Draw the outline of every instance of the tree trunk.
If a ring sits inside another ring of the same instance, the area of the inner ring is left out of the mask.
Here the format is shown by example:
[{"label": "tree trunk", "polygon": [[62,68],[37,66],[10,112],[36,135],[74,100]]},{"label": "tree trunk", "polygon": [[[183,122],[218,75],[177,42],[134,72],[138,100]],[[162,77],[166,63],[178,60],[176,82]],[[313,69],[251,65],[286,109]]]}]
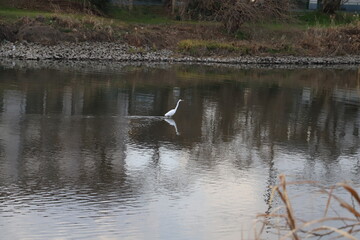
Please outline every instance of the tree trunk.
[{"label": "tree trunk", "polygon": [[322,0],[322,12],[329,14],[335,14],[335,11],[340,9],[341,1],[342,0]]},{"label": "tree trunk", "polygon": [[176,0],[172,0],[171,6],[172,8],[172,14],[176,13],[175,12],[175,10]]}]

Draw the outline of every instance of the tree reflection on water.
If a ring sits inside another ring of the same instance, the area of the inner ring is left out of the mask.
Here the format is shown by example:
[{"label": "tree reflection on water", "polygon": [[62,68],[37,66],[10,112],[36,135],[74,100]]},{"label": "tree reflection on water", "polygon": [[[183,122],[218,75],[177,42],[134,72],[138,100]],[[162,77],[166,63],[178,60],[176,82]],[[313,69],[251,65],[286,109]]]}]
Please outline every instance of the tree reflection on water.
[{"label": "tree reflection on water", "polygon": [[[152,147],[162,145],[158,142],[168,141],[180,148],[188,148],[201,158],[208,160],[203,164],[210,164],[208,156],[227,156],[230,147],[234,164],[241,169],[252,165],[251,150],[257,148],[263,161],[271,163],[274,153],[274,145],[280,145],[290,151],[306,151],[310,162],[314,158],[329,163],[335,164],[342,153],[354,154],[358,151],[359,141],[359,80],[355,70],[333,69],[239,69],[204,66],[174,65],[166,69],[135,67],[110,74],[71,71],[67,72],[51,69],[6,69],[1,70],[1,126],[3,134],[1,145],[3,155],[10,162],[23,161],[40,154],[45,161],[59,157],[67,159],[64,153],[72,152],[79,156],[84,154],[93,156],[93,175],[106,171],[106,162],[110,163],[113,155],[125,157],[126,142],[130,140],[142,146]],[[176,101],[180,96],[186,100],[180,108],[174,121],[181,135],[176,136],[176,132],[161,121],[149,119],[126,119],[125,116],[162,116]],[[19,166],[11,171],[13,176],[18,176]],[[53,171],[62,171],[55,161]],[[71,163],[80,167],[80,158]],[[50,176],[62,176],[59,172]]]}]

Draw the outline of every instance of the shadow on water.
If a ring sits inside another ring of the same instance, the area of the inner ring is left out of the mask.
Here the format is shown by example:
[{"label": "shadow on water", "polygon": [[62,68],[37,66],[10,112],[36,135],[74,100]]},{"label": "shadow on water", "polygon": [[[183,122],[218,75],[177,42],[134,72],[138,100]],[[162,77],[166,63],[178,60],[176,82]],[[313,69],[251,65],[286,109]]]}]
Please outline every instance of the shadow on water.
[{"label": "shadow on water", "polygon": [[[47,224],[65,234],[71,232],[71,224],[64,230],[57,222],[55,215],[62,221],[68,219],[71,210],[80,215],[87,224],[97,226],[92,219],[105,221],[100,226],[112,231],[107,234],[101,229],[94,230],[93,236],[119,237],[163,234],[163,240],[173,235],[168,229],[175,229],[176,239],[199,239],[205,234],[210,239],[232,239],[244,230],[239,227],[260,212],[269,211],[269,195],[279,173],[289,174],[295,179],[307,179],[330,183],[347,180],[360,184],[358,163],[359,159],[360,81],[359,70],[353,68],[321,69],[246,69],[233,67],[194,65],[121,65],[102,63],[96,66],[85,64],[78,68],[69,63],[44,65],[32,63],[1,64],[0,73],[0,202],[4,203],[2,208],[10,218],[0,225],[0,229],[6,229],[24,216],[34,217],[38,223],[45,223],[35,214],[41,212],[50,217]],[[164,113],[174,107],[179,98],[186,100],[173,118],[163,118]],[[138,219],[154,222],[153,216],[167,228],[160,229],[152,225],[144,227]],[[88,236],[92,229],[81,225],[76,230],[81,237]],[[8,230],[6,236],[15,237],[14,231]],[[40,238],[57,237],[47,233]],[[28,223],[18,223],[26,229]],[[49,209],[40,209],[42,204]]]}]

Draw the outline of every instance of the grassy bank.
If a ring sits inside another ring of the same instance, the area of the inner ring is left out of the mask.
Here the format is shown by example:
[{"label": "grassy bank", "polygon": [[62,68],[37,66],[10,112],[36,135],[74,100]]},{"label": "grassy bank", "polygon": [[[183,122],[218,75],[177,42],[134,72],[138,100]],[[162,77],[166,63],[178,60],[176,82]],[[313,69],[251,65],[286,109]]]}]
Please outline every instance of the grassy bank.
[{"label": "grassy bank", "polygon": [[19,41],[23,40],[45,44],[55,44],[60,41],[115,41],[121,43],[126,43],[139,47],[149,47],[153,49],[170,49],[181,54],[196,56],[204,56],[275,55],[315,56],[360,55],[360,16],[352,13],[339,13],[334,17],[314,12],[295,12],[288,22],[246,23],[236,32],[230,34],[226,32],[221,24],[216,22],[176,21],[162,6],[144,7],[137,7],[131,10],[120,8],[113,8],[109,9],[107,16],[101,16],[79,12],[66,12],[58,10],[46,11],[10,8],[0,6],[0,25],[1,29],[0,40]]}]

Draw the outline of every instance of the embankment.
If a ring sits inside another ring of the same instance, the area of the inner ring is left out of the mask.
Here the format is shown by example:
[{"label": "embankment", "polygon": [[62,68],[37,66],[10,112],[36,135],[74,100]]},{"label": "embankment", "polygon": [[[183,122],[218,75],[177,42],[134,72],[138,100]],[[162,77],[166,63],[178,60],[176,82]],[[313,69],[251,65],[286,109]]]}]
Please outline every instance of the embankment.
[{"label": "embankment", "polygon": [[5,41],[0,44],[0,58],[32,60],[72,60],[85,61],[90,60],[115,61],[152,62],[161,62],[214,63],[243,64],[280,64],[303,65],[352,64],[360,64],[360,56],[346,56],[324,57],[309,57],[287,56],[255,56],[221,57],[196,57],[180,55],[170,50],[163,49],[158,51],[147,48],[138,48],[121,43],[97,42],[83,42],[77,43],[65,42],[54,45],[43,45],[34,43],[20,42],[13,43]]}]

